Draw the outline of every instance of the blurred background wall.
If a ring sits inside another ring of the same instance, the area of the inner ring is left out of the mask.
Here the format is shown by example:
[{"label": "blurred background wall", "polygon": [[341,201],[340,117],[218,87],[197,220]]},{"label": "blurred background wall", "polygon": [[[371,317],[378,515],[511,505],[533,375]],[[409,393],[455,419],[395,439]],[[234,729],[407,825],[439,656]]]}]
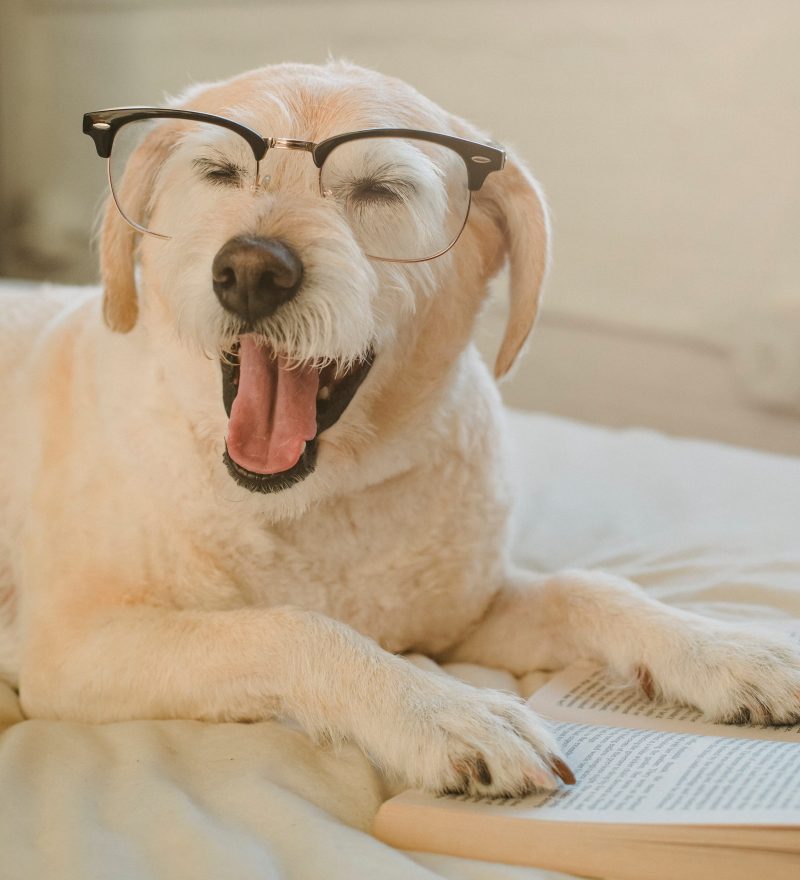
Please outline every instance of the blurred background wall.
[{"label": "blurred background wall", "polygon": [[[503,391],[509,403],[609,425],[640,425],[800,455],[800,2],[793,0],[502,0],[490,3],[467,0],[294,0],[287,2],[180,0],[0,0],[0,275],[88,283],[97,277],[89,233],[105,186],[103,164],[80,129],[82,112],[107,106],[155,104],[189,84],[284,60],[322,62],[332,54],[402,77],[441,104],[473,120],[528,161],[548,194],[554,218],[554,264],[540,321],[528,357]],[[481,346],[491,353],[503,320],[502,280],[482,325]]]}]

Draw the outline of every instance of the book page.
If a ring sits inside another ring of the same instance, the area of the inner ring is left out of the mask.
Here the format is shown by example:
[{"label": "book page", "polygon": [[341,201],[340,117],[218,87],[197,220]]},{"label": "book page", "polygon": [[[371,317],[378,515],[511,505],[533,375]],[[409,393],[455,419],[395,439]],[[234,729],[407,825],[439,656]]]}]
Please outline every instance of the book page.
[{"label": "book page", "polygon": [[[528,700],[528,705],[544,717],[549,719],[664,731],[688,732],[735,738],[767,740],[782,742],[800,742],[800,724],[772,727],[717,724],[704,721],[699,711],[691,707],[648,700],[638,686],[616,683],[605,669],[593,664],[578,663],[557,674]],[[778,626],[773,622],[772,627],[800,643],[800,621],[787,621]]]},{"label": "book page", "polygon": [[[755,741],[557,722],[555,731],[568,763],[576,774],[577,784],[549,793],[512,801],[446,796],[439,799],[441,806],[456,809],[503,811],[508,817],[603,823],[797,825],[800,808],[800,743]],[[399,796],[410,802],[435,803],[436,797],[415,792]]]}]

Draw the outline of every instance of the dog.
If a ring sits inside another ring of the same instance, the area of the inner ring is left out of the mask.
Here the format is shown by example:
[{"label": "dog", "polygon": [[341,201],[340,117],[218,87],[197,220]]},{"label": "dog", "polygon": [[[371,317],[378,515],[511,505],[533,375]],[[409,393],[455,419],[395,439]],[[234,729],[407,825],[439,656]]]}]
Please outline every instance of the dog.
[{"label": "dog", "polygon": [[[322,66],[276,65],[188,91],[170,107],[234,120],[270,144],[254,185],[243,185],[238,161],[208,155],[180,164],[195,123],[167,117],[127,161],[122,195],[146,222],[169,222],[171,236],[133,228],[110,199],[100,233],[102,289],[65,288],[4,296],[0,356],[3,363],[0,550],[0,662],[28,717],[103,722],[151,717],[224,721],[291,717],[319,741],[354,741],[385,771],[411,787],[512,798],[575,781],[549,728],[514,695],[474,687],[409,663],[404,652],[501,667],[517,675],[591,657],[656,698],[692,704],[715,722],[793,723],[800,713],[800,658],[788,642],[660,604],[623,578],[582,570],[545,575],[514,569],[505,550],[510,498],[503,462],[502,411],[496,384],[470,341],[491,279],[507,259],[511,278],[508,322],[494,369],[495,378],[508,373],[532,329],[548,260],[549,219],[539,186],[513,154],[473,190],[464,229],[447,251],[415,263],[369,255],[334,194],[342,178],[320,191],[312,146],[344,133],[378,129],[415,130],[486,145],[484,133],[427,100],[403,82],[341,61]],[[411,179],[351,180],[345,200],[366,199],[364,233],[389,251],[417,233],[371,229],[372,205],[397,205],[438,181],[416,141],[395,155]],[[419,203],[416,223],[436,225],[433,199]]]}]

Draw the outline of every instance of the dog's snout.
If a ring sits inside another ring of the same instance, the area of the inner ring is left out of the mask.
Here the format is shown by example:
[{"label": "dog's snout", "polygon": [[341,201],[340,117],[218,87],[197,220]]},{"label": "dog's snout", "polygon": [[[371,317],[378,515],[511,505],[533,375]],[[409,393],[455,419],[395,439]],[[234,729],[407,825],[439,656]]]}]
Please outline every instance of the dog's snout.
[{"label": "dog's snout", "polygon": [[229,240],[216,254],[212,267],[213,288],[220,302],[225,309],[250,322],[268,317],[297,294],[302,280],[303,264],[293,250],[280,240],[246,236],[238,236]]}]

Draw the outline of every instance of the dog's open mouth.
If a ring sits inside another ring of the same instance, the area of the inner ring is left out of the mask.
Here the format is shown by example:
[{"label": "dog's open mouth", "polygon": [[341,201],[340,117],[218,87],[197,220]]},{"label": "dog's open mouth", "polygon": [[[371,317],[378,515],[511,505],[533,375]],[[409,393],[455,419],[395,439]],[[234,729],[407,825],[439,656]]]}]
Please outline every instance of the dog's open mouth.
[{"label": "dog's open mouth", "polygon": [[372,366],[375,354],[372,350],[352,367],[344,370],[335,362],[321,369],[308,365],[291,364],[284,355],[277,353],[252,334],[245,334],[221,362],[223,385],[223,402],[229,418],[226,448],[223,458],[230,475],[238,484],[254,492],[276,492],[288,488],[309,475],[315,468],[319,435],[336,423],[347,407]]}]

